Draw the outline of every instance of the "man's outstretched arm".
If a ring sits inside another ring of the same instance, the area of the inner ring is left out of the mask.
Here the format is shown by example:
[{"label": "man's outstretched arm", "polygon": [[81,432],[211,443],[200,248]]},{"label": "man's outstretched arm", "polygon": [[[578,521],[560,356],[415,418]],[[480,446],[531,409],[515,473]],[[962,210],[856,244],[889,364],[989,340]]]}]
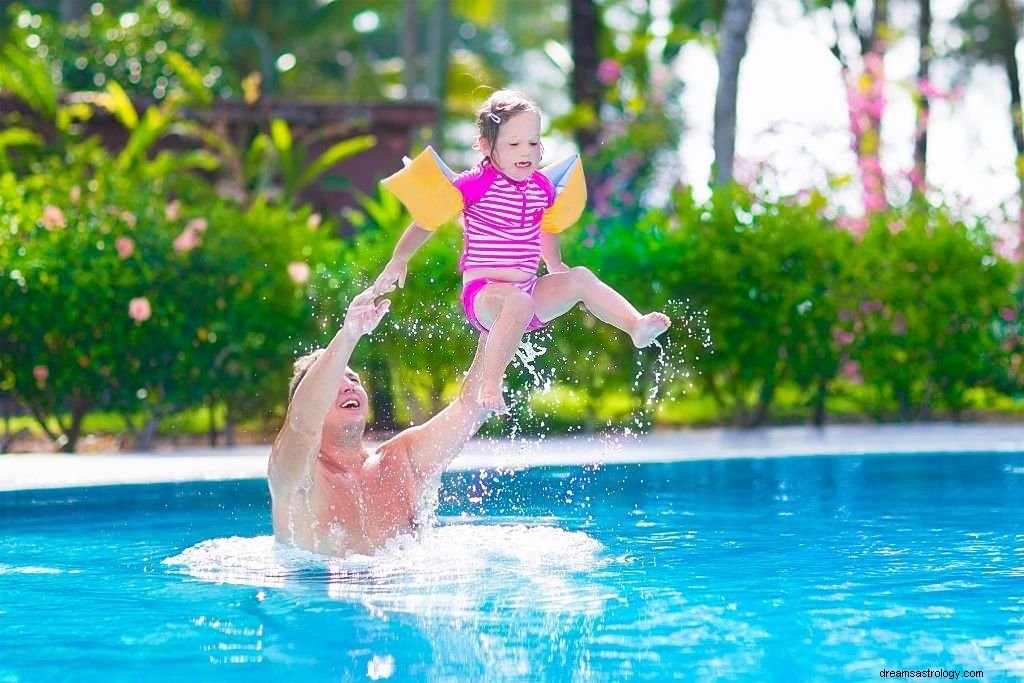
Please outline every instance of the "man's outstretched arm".
[{"label": "man's outstretched arm", "polygon": [[324,418],[336,397],[343,376],[355,347],[361,337],[375,329],[390,307],[389,299],[376,304],[371,288],[354,297],[350,303],[342,326],[320,356],[315,360],[299,383],[289,404],[285,422],[272,448],[268,472],[272,486],[289,481],[296,482],[304,475],[319,448]]},{"label": "man's outstretched arm", "polygon": [[476,352],[459,394],[447,407],[423,424],[408,429],[393,438],[394,445],[401,445],[407,454],[413,470],[422,482],[439,475],[459,453],[485,422],[491,412],[481,406],[477,398],[482,378],[482,357],[487,335],[482,334]]}]

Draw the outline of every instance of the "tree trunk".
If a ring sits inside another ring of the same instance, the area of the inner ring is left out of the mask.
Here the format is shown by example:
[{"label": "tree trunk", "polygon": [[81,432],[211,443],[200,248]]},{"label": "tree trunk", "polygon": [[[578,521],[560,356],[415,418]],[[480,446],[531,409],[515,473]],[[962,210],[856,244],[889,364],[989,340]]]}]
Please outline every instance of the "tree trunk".
[{"label": "tree trunk", "polygon": [[444,141],[445,107],[447,84],[449,40],[446,28],[450,23],[450,0],[434,0],[428,20],[430,29],[427,34],[426,57],[427,64],[425,78],[429,97],[437,102],[437,119],[431,128],[428,142],[440,153],[444,153]]},{"label": "tree trunk", "polygon": [[87,414],[91,405],[90,402],[79,400],[72,400],[71,411],[71,423],[58,441],[61,452],[69,453],[73,453],[77,447],[77,442],[81,436],[82,429],[84,418]]},{"label": "tree trunk", "polygon": [[405,99],[417,99],[416,88],[418,81],[418,74],[417,63],[419,59],[419,52],[418,39],[419,31],[418,0],[404,0],[403,9],[403,15],[400,33],[401,47],[401,52],[403,60],[403,84],[405,88]]},{"label": "tree trunk", "polygon": [[753,0],[726,0],[722,23],[721,44],[717,58],[719,75],[714,114],[715,185],[723,185],[732,180],[735,148],[738,81],[740,65],[747,51],[747,39],[753,11]]},{"label": "tree trunk", "polygon": [[237,444],[236,433],[237,422],[236,411],[232,409],[231,403],[227,401],[225,408],[225,420],[224,433],[226,446],[234,446]]},{"label": "tree trunk", "polygon": [[770,406],[773,400],[776,387],[774,377],[767,379],[762,385],[755,408],[749,421],[746,426],[751,427],[759,427],[764,425],[768,417]]},{"label": "tree trunk", "polygon": [[209,446],[214,447],[218,446],[218,431],[216,421],[215,408],[216,410],[216,401],[212,398],[210,398],[207,405],[208,409],[208,426]]},{"label": "tree trunk", "polygon": [[827,382],[822,379],[818,383],[813,403],[812,424],[816,427],[824,427],[826,419],[826,400],[828,392]]},{"label": "tree trunk", "polygon": [[932,23],[931,0],[919,0],[919,11],[918,34],[919,47],[917,123],[915,132],[914,169],[912,176],[912,183],[915,191],[923,192],[926,186],[928,130],[930,111],[930,66],[933,51],[930,40]]},{"label": "tree trunk", "polygon": [[[574,64],[572,76],[572,101],[575,106],[591,108],[594,114],[594,122],[599,121],[602,99],[598,77],[600,22],[599,12],[595,0],[570,0],[570,37]],[[578,128],[576,132],[576,141],[581,153],[586,154],[592,151],[598,143],[599,123],[592,126]]]},{"label": "tree trunk", "polygon": [[1016,55],[1016,47],[1021,41],[1021,13],[1019,8],[1013,4],[1012,0],[998,0],[998,12],[1006,30],[1011,32],[1011,38],[1008,42],[1008,47],[1003,56],[1003,66],[1007,76],[1010,94],[1010,118],[1016,153],[1015,164],[1018,181],[1018,195],[1020,200],[1018,226],[1022,239],[1024,239],[1024,110],[1022,106],[1020,67]]},{"label": "tree trunk", "polygon": [[161,420],[159,416],[154,414],[144,425],[142,429],[137,436],[136,445],[136,449],[142,451],[149,451],[153,449],[153,443],[156,432]]}]

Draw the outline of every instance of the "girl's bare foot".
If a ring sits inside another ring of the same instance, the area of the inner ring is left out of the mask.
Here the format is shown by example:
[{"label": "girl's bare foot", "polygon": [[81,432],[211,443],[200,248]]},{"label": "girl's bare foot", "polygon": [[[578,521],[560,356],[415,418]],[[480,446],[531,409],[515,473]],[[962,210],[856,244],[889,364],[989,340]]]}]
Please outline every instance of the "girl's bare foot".
[{"label": "girl's bare foot", "polygon": [[481,406],[485,409],[493,411],[499,414],[507,413],[509,409],[503,398],[501,384],[495,386],[491,386],[485,385],[481,387],[479,394],[479,401]]},{"label": "girl's bare foot", "polygon": [[642,316],[637,320],[630,335],[634,344],[638,348],[644,348],[650,345],[656,338],[667,330],[671,324],[670,318],[665,314],[658,312],[653,312]]}]

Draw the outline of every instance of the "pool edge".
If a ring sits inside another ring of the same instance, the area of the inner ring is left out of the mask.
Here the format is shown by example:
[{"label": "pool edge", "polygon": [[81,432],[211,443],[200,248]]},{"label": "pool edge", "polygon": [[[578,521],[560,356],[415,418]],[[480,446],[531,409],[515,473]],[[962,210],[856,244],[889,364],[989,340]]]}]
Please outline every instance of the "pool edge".
[{"label": "pool edge", "polygon": [[[992,452],[1024,452],[1024,424],[986,424],[928,423],[907,425],[841,425],[821,427],[775,427],[752,429],[706,429],[659,431],[646,435],[586,435],[520,439],[474,439],[448,469],[459,470],[607,463],[664,462],[740,458],[775,458],[779,457]],[[170,452],[99,454],[56,454],[52,453],[0,454],[0,491],[132,484],[265,478],[269,445],[222,448],[205,448]]]}]

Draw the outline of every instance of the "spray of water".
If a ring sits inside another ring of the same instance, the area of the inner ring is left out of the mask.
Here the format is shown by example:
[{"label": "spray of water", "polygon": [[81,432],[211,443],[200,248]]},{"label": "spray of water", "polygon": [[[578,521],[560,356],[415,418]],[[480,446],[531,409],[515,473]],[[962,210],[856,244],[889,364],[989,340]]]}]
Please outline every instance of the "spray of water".
[{"label": "spray of water", "polygon": [[[562,482],[563,486],[551,495],[560,503],[572,503],[581,510],[589,509],[591,477],[605,457],[617,454],[654,427],[662,410],[670,411],[674,403],[691,389],[700,373],[699,359],[713,348],[705,311],[695,309],[688,300],[669,301],[663,310],[672,320],[672,328],[646,349],[633,349],[632,377],[629,385],[634,396],[625,419],[606,419],[604,424],[582,424],[591,387],[586,381],[596,366],[609,362],[609,353],[598,348],[558,351],[558,325],[532,333],[524,338],[506,375],[507,394],[512,411],[506,420],[504,436],[490,440],[489,448],[504,462],[524,463],[531,453],[541,453],[555,445],[545,441],[566,414],[560,396],[581,401],[579,424],[569,424],[564,430],[578,447],[572,450],[586,453],[594,459]],[[504,470],[482,471],[468,483],[470,493],[467,502],[477,504],[499,494],[515,507],[523,507],[536,492],[522,492],[515,484],[516,466]],[[629,353],[630,347],[624,345],[622,353]]]},{"label": "spray of water", "polygon": [[[601,348],[601,337],[594,335],[594,347],[567,349],[558,346],[561,321],[524,337],[506,374],[506,395],[512,412],[505,418],[495,418],[488,430],[493,436],[484,438],[488,447],[499,460],[512,463],[528,461],[530,453],[544,452],[548,435],[560,430],[595,455],[619,453],[627,443],[654,429],[661,411],[670,410],[674,403],[691,389],[700,372],[699,363],[701,356],[712,351],[712,338],[705,311],[694,308],[689,300],[670,300],[662,310],[672,319],[672,327],[648,348],[636,349],[623,343],[621,354],[633,353],[630,387],[633,395],[626,415],[602,422],[584,418],[593,389],[588,380],[602,364],[622,365],[617,350]],[[407,349],[434,349],[428,357],[437,362],[437,366],[412,369],[412,380],[437,386],[440,373],[461,372],[454,368],[467,367],[472,355],[476,335],[453,299],[439,295],[438,299],[407,304],[398,296],[391,313],[372,335],[372,343],[392,354],[401,354]],[[471,485],[470,498],[480,501],[507,487],[502,479],[514,476],[515,466],[504,470],[482,471]],[[569,483],[565,495],[578,501],[586,497],[584,483]],[[335,329],[341,324],[340,316],[323,316],[324,330]],[[565,398],[580,405],[579,420],[565,408]],[[411,392],[395,399],[416,401]],[[428,411],[421,407],[419,418],[429,417]],[[451,382],[458,376],[441,377]]]}]

